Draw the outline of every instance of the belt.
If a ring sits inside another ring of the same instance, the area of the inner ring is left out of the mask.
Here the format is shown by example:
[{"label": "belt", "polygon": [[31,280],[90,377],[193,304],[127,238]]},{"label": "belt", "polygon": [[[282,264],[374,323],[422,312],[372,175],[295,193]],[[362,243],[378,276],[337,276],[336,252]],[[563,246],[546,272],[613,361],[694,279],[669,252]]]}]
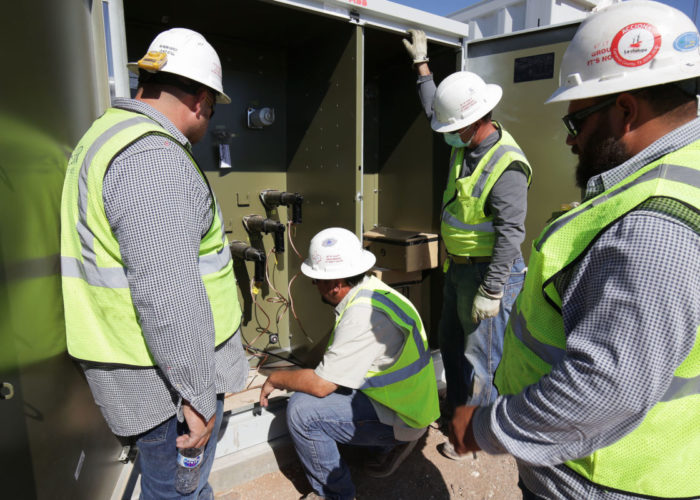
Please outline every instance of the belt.
[{"label": "belt", "polygon": [[491,257],[489,256],[474,257],[464,256],[460,256],[449,254],[448,253],[448,257],[455,263],[460,264],[465,264],[486,263],[491,262]]}]

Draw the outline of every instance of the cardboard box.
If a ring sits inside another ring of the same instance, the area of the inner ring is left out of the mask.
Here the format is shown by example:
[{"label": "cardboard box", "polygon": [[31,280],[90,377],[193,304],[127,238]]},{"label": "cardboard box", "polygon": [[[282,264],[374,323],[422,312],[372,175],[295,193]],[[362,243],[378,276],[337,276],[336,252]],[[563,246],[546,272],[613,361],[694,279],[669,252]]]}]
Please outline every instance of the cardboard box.
[{"label": "cardboard box", "polygon": [[409,299],[419,313],[424,322],[425,320],[422,297],[423,289],[423,271],[413,271],[407,272],[375,267],[370,271],[373,275]]},{"label": "cardboard box", "polygon": [[409,272],[399,271],[379,267],[375,267],[371,271],[372,274],[385,283],[393,287],[402,286],[421,283],[422,279],[422,271],[413,271]]},{"label": "cardboard box", "polygon": [[377,257],[376,266],[398,271],[410,272],[431,269],[438,267],[438,234],[413,231],[408,231],[379,226],[364,233],[364,246]]}]

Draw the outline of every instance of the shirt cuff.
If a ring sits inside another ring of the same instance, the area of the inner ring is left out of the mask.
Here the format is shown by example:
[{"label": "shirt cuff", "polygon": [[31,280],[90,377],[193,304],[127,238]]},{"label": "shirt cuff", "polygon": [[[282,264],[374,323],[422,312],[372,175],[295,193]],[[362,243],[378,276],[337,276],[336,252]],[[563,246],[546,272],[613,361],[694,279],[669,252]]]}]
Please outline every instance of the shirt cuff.
[{"label": "shirt cuff", "polygon": [[428,81],[432,81],[433,79],[433,75],[432,73],[428,75],[419,75],[417,80],[417,84],[419,84],[419,85]]},{"label": "shirt cuff", "polygon": [[189,403],[207,422],[216,412],[216,391],[213,385],[211,389],[196,397],[189,401]]},{"label": "shirt cuff", "polygon": [[480,448],[490,454],[501,454],[506,452],[496,438],[495,434],[491,430],[491,420],[495,414],[495,406],[490,406],[486,407],[480,407],[475,410],[472,421],[472,427],[475,439]]}]

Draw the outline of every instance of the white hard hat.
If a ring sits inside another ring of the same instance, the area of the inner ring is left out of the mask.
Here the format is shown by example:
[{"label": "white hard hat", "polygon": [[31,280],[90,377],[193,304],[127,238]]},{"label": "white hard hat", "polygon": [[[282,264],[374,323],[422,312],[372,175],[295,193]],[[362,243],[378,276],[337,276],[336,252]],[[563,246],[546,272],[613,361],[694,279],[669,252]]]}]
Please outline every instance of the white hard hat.
[{"label": "white hard hat", "polygon": [[202,84],[216,91],[217,95],[216,102],[227,104],[232,100],[223,92],[222,81],[222,70],[219,57],[214,49],[201,34],[187,28],[173,28],[158,34],[149,47],[147,53],[140,61],[126,64],[130,71],[137,73],[139,68],[152,72],[162,71],[182,76]]},{"label": "white hard hat", "polygon": [[437,88],[433,102],[433,114],[431,122],[431,126],[434,131],[441,133],[453,132],[472,124],[494,109],[502,97],[502,88],[495,84],[486,84],[481,77],[471,72],[463,71],[451,74],[441,82]]},{"label": "white hard hat", "polygon": [[700,39],[696,26],[686,15],[671,6],[647,0],[633,0],[614,4],[590,15],[581,24],[564,54],[560,71],[560,86],[546,103],[581,99],[617,93],[691,78],[700,76]]},{"label": "white hard hat", "polygon": [[364,249],[355,234],[346,229],[335,227],[322,230],[313,237],[310,243],[308,257],[301,266],[301,270],[304,275],[314,279],[335,279],[351,277],[366,272],[375,264],[376,258],[372,253]]}]

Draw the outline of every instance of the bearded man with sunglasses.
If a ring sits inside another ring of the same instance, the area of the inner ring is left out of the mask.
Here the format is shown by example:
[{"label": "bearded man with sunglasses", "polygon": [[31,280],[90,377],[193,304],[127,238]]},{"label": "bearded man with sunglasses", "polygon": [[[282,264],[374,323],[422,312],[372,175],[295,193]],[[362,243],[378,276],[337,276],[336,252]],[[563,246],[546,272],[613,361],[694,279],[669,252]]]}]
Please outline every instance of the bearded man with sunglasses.
[{"label": "bearded man with sunglasses", "polygon": [[[533,243],[528,275],[506,330],[504,354],[495,379],[502,396],[489,408],[460,407],[452,422],[451,439],[459,453],[482,448],[490,453],[511,453],[517,460],[524,499],[586,498],[593,500],[627,500],[633,498],[700,498],[700,241],[700,123],[697,98],[700,69],[700,36],[693,22],[680,11],[657,2],[634,0],[612,5],[589,16],[581,25],[562,58],[560,86],[547,102],[569,101],[566,143],[579,160],[575,178],[585,194],[580,205],[551,222]],[[591,52],[604,48],[609,57],[591,59]]]},{"label": "bearded man with sunglasses", "polygon": [[[446,377],[448,409],[442,417],[449,418],[453,410],[460,405],[485,405],[494,401],[498,393],[492,381],[501,357],[504,331],[511,308],[524,280],[525,268],[520,249],[524,237],[528,187],[532,173],[528,160],[511,135],[490,115],[502,96],[501,86],[486,83],[475,73],[463,71],[447,76],[436,89],[428,64],[426,36],[421,30],[409,30],[413,41],[403,40],[418,74],[418,91],[425,112],[434,131],[443,134],[444,139],[452,148],[448,177],[442,201],[441,235],[448,253],[445,265],[445,281],[439,329],[439,343]],[[439,449],[446,457],[457,460],[464,458],[456,453],[447,441]]]}]

